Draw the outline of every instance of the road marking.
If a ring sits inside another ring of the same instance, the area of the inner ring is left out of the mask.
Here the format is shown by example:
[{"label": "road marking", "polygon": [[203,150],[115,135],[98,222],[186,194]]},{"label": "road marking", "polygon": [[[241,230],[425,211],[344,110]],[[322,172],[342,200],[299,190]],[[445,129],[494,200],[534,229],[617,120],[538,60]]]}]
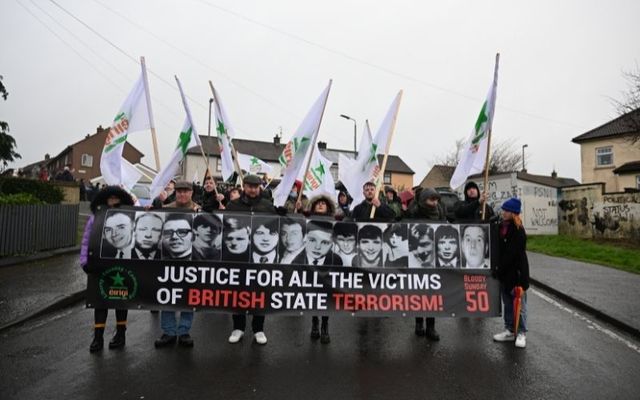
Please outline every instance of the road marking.
[{"label": "road marking", "polygon": [[529,291],[541,298],[547,302],[583,321],[587,324],[589,328],[599,331],[605,334],[611,338],[620,342],[627,346],[629,348],[640,354],[640,347],[628,340],[620,336],[608,329],[601,326],[595,322],[575,311],[563,305],[555,300],[544,294],[534,289],[530,289]]}]

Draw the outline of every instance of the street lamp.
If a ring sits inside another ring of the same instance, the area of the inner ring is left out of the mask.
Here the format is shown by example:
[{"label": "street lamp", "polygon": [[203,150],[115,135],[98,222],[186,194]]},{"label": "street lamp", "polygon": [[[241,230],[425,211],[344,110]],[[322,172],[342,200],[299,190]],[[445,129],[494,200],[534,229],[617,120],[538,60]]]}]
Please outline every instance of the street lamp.
[{"label": "street lamp", "polygon": [[356,120],[346,115],[342,114],[341,113],[340,117],[353,121],[354,125],[354,153],[357,153],[356,137],[357,135],[357,124]]},{"label": "street lamp", "polygon": [[528,144],[524,144],[523,146],[522,144],[522,170],[523,172],[526,171],[525,166],[525,148],[528,147]]}]

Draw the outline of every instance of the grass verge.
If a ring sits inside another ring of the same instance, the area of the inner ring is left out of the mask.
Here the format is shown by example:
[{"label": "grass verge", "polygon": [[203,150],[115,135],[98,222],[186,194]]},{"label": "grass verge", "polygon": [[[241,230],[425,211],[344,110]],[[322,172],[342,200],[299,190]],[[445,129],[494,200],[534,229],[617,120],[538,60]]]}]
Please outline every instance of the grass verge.
[{"label": "grass verge", "polygon": [[532,235],[527,238],[527,250],[554,256],[603,265],[630,272],[640,274],[640,249],[637,245],[623,242],[603,241],[599,241],[591,239],[583,239],[562,235]]}]

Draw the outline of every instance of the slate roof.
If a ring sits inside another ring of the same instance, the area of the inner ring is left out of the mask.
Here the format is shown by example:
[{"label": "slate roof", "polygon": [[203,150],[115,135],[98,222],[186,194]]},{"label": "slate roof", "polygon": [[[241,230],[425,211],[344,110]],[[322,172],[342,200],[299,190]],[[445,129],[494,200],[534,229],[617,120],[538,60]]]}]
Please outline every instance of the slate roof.
[{"label": "slate roof", "polygon": [[[553,177],[549,175],[541,175],[531,174],[521,171],[516,171],[517,179],[552,187],[559,188],[570,186],[579,185],[580,183],[573,178],[559,177]],[[476,174],[468,178],[475,181],[483,179],[484,175],[482,174]],[[506,173],[501,173],[488,176],[495,179],[497,177],[512,174],[508,172]]]},{"label": "slate roof", "polygon": [[639,131],[640,129],[640,108],[620,116],[600,126],[578,136],[572,139],[572,142],[577,143],[583,142],[588,140],[597,139],[623,135]]},{"label": "slate roof", "polygon": [[[238,152],[254,156],[266,162],[277,162],[286,144],[282,143],[277,145],[272,142],[242,139],[234,139],[233,142],[235,147]],[[395,155],[389,155],[386,170],[392,172],[410,174],[414,174],[414,172],[401,158]],[[212,137],[200,135],[201,140],[204,152],[214,156],[220,156],[217,138],[213,136]],[[321,153],[328,159],[337,165],[340,153],[353,157],[354,152],[352,151],[333,149],[321,149]],[[196,147],[188,151],[188,154],[201,154],[200,149]],[[383,156],[378,155],[379,161],[381,164]]]},{"label": "slate roof", "polygon": [[629,173],[640,172],[640,161],[632,161],[624,164],[619,167],[615,168],[613,171],[614,174],[624,174]]}]

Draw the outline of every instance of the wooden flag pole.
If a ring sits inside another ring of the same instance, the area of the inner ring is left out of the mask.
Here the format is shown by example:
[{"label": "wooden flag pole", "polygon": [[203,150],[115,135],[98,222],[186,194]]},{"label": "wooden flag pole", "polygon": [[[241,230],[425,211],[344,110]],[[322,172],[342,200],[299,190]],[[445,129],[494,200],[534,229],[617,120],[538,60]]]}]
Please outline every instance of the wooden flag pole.
[{"label": "wooden flag pole", "polygon": [[[399,107],[402,99],[403,93],[402,89],[398,94],[398,102],[396,110],[393,119],[390,133],[386,143],[385,152],[379,175],[377,180],[376,187],[375,195],[377,196],[382,189],[382,185],[384,180],[384,174],[386,167],[388,156],[390,149],[390,145],[393,137],[395,133],[395,129]],[[370,214],[370,219],[374,218],[376,207],[372,206]]]},{"label": "wooden flag pole", "polygon": [[306,161],[306,167],[303,176],[301,188],[298,194],[296,204],[301,202],[307,175],[310,167],[311,162],[316,145],[320,127],[326,107],[326,105],[331,88],[332,84],[332,78],[329,81],[329,87],[321,115],[319,119],[317,128],[316,128],[313,140],[311,145],[308,150],[309,154],[308,158]]},{"label": "wooden flag pole", "polygon": [[156,131],[155,126],[152,109],[151,102],[148,79],[146,68],[145,58],[141,55],[140,60],[142,70],[147,107],[150,124],[150,128],[152,139],[156,169],[156,173],[159,173],[160,169],[159,151],[158,148]]},{"label": "wooden flag pole", "polygon": [[[240,180],[241,185],[243,184],[244,178],[243,174],[238,161],[238,156],[235,147],[230,139],[228,139],[228,143],[232,152],[232,155],[234,166]],[[209,80],[209,84],[214,100],[218,115],[223,119],[219,104],[214,87],[211,80]],[[226,131],[226,121],[222,121],[224,126]],[[216,130],[217,132],[217,127]],[[228,138],[228,133],[227,136]]]},{"label": "wooden flag pole", "polygon": [[[483,185],[483,193],[478,193],[481,198],[482,194],[487,192],[488,187],[488,183],[490,164],[490,156],[492,127],[493,117],[493,113],[495,109],[495,103],[497,79],[498,68],[499,62],[499,58],[500,54],[497,52],[495,62],[494,73],[493,86],[494,84],[492,100],[493,104],[490,107],[490,114],[488,123],[489,125],[487,141],[487,151],[485,161],[485,167]],[[486,201],[484,201],[482,207],[482,220],[485,221],[486,219]]]}]

